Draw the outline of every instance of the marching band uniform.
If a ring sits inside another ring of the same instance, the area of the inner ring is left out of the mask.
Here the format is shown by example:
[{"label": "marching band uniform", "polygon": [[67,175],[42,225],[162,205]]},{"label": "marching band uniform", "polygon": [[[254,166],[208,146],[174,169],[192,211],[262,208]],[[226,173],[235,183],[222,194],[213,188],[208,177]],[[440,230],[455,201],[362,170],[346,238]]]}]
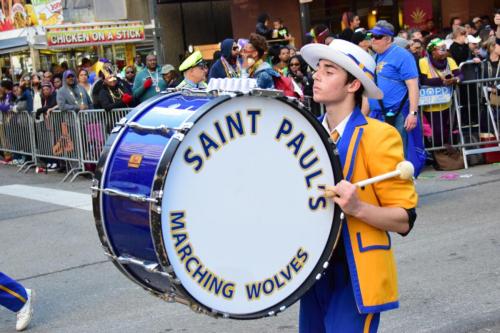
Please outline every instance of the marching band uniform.
[{"label": "marching band uniform", "polygon": [[17,313],[16,330],[21,331],[26,328],[31,320],[32,314],[32,290],[24,288],[22,285],[8,276],[1,272],[0,273],[0,304],[10,310]]},{"label": "marching band uniform", "polygon": [[[348,214],[342,226],[342,232],[330,266],[323,277],[301,299],[300,320],[300,332],[377,332],[380,312],[398,308],[397,272],[389,234]],[[325,116],[323,124],[336,143],[343,168],[345,180],[354,183],[378,175],[393,171],[398,163],[404,160],[402,140],[396,129],[390,125],[365,117],[357,106],[331,133]],[[417,202],[417,195],[412,181],[391,178],[356,190],[359,200],[375,206],[404,208],[407,212],[410,230],[416,218],[415,209]],[[316,66],[320,59],[326,59],[336,63],[362,81],[366,93],[370,94],[370,83],[366,81],[366,77],[370,78],[370,69],[376,65],[361,62],[366,56],[356,57],[361,49],[353,44],[344,41],[336,40],[331,46],[349,57],[352,63],[348,66],[336,57],[328,56],[328,46],[320,46],[321,52],[317,55],[318,48],[305,46],[301,51],[306,61],[312,66]],[[356,67],[362,69],[364,73],[360,75],[350,69]],[[373,82],[371,90],[377,93],[378,89]]]}]

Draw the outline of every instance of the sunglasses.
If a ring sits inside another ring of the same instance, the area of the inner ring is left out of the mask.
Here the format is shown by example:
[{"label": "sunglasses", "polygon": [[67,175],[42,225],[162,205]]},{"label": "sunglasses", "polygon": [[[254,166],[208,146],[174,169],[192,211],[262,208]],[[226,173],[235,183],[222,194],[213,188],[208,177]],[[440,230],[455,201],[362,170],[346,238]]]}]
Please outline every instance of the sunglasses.
[{"label": "sunglasses", "polygon": [[239,47],[238,46],[234,46],[233,45],[232,50],[235,51],[239,50]]},{"label": "sunglasses", "polygon": [[300,63],[290,63],[290,67],[291,67],[298,66],[296,67],[300,66]]},{"label": "sunglasses", "polygon": [[73,78],[76,76],[72,75],[67,75],[67,78]]},{"label": "sunglasses", "polygon": [[379,35],[373,34],[372,33],[371,38],[376,40],[380,40],[386,36],[384,35]]}]

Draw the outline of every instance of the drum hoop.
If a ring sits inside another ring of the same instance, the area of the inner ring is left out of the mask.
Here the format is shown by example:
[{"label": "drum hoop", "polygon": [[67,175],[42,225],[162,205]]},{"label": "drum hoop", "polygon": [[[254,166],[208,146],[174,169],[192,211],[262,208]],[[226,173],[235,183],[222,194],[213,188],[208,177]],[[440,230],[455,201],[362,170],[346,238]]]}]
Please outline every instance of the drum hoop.
[{"label": "drum hoop", "polygon": [[[336,247],[341,233],[341,227],[343,222],[340,208],[336,203],[332,223],[333,225],[323,251],[313,270],[300,286],[291,294],[277,304],[266,309],[248,314],[234,314],[222,313],[203,304],[194,297],[188,291],[178,280],[169,260],[163,238],[163,233],[161,225],[161,214],[150,208],[150,228],[153,238],[153,242],[161,268],[173,275],[175,282],[175,288],[181,291],[195,306],[190,306],[195,310],[215,316],[236,319],[255,319],[274,315],[288,308],[298,300],[312,287],[325,271]],[[343,180],[343,173],[337,148],[322,125],[297,99],[285,97],[259,97],[264,98],[270,98],[277,99],[287,104],[295,109],[306,118],[318,134],[327,151],[333,173],[335,184]],[[162,191],[173,159],[181,143],[179,140],[170,140],[166,149],[160,160],[152,189],[152,191]],[[215,99],[205,105],[185,121],[195,124],[211,110],[215,107],[233,98],[244,96],[242,93],[231,98],[224,96]],[[197,304],[198,309],[194,309]]]},{"label": "drum hoop", "polygon": [[[103,193],[99,191],[97,196],[93,196],[92,201],[94,219],[99,239],[104,249],[111,256],[110,259],[117,268],[128,278],[133,282],[137,284],[147,291],[160,298],[165,292],[149,284],[137,277],[135,273],[127,269],[126,265],[122,264],[116,260],[116,252],[111,243],[104,221],[103,212],[104,212],[103,203]],[[108,158],[111,152],[114,152],[120,139],[124,136],[127,127],[123,126],[118,133],[111,133],[104,146],[94,174],[94,178],[100,189],[102,189],[103,175],[105,175],[109,166],[109,162]],[[170,94],[163,94],[142,104],[141,109],[137,107],[126,116],[126,124],[133,121],[147,110],[149,111],[151,106],[155,105],[159,100],[163,100],[181,93],[172,93]]]}]

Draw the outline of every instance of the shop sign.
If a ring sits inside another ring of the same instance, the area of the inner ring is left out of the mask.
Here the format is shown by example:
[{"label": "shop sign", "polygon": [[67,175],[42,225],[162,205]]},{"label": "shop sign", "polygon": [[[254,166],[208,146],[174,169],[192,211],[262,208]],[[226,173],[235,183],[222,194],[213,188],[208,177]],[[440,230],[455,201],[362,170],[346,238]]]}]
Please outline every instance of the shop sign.
[{"label": "shop sign", "polygon": [[141,41],[145,39],[144,26],[141,22],[127,22],[127,24],[111,24],[104,26],[71,26],[47,27],[46,32],[47,43],[50,48],[54,48],[97,45],[102,44],[127,43]]}]

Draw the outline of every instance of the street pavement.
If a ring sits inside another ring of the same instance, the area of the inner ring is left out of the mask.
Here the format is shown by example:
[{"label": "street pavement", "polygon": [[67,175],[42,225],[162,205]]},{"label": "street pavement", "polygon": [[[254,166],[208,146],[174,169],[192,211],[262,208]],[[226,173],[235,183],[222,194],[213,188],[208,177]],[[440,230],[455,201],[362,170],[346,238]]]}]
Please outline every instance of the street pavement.
[{"label": "street pavement", "polygon": [[[138,332],[284,332],[296,332],[298,328],[298,305],[294,306],[276,317],[249,321],[214,319],[194,313],[183,305],[166,303],[150,295],[124,277],[104,256],[99,243],[90,207],[90,180],[82,178],[72,183],[60,183],[63,174],[16,173],[16,167],[0,165],[0,220],[0,270],[19,280],[27,287],[36,290],[34,318],[29,332],[115,332],[119,333]],[[416,182],[420,198],[417,223],[409,237],[392,236],[399,272],[400,309],[382,314],[379,332],[472,332],[477,333],[500,332],[500,164],[481,166],[455,172],[438,172],[427,169]],[[15,332],[15,314],[0,308],[0,332]],[[53,203],[61,194],[55,190],[61,190],[88,195],[88,202],[78,203],[68,195],[63,205]],[[37,189],[54,189],[53,195],[37,196]],[[20,185],[36,187],[31,189]]]}]

